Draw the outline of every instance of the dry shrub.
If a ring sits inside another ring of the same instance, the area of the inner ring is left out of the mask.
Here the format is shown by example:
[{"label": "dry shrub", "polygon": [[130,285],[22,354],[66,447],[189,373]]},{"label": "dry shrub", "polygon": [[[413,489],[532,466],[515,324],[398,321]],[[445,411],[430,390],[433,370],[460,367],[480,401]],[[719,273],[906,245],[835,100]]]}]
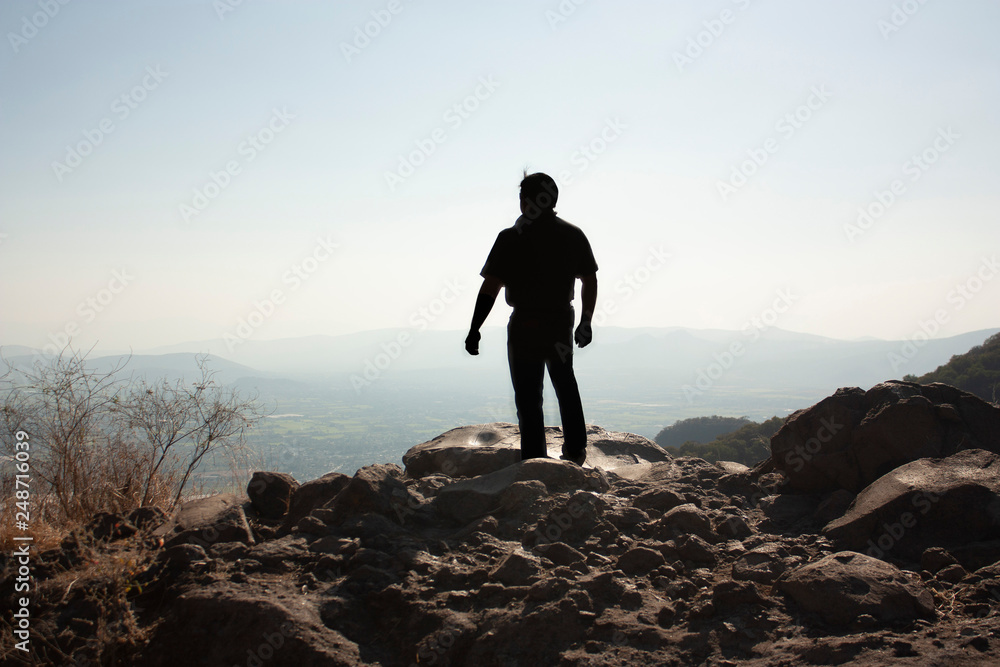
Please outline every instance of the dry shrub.
[{"label": "dry shrub", "polygon": [[[127,512],[138,507],[157,506],[169,512],[191,486],[193,474],[205,460],[220,454],[233,462],[250,456],[243,436],[262,416],[254,397],[246,398],[215,383],[205,357],[198,358],[200,375],[194,382],[124,378],[122,372],[127,361],[107,372],[99,372],[88,366],[84,355],[65,351],[59,357],[28,369],[10,369],[0,381],[0,455],[4,455],[0,478],[2,517],[0,521],[0,549],[8,549],[17,530],[13,511],[15,476],[26,471],[30,478],[30,533],[40,540],[51,533],[53,540],[70,528],[87,522],[96,512]],[[244,478],[235,482],[245,484],[246,465],[237,466]]]}]

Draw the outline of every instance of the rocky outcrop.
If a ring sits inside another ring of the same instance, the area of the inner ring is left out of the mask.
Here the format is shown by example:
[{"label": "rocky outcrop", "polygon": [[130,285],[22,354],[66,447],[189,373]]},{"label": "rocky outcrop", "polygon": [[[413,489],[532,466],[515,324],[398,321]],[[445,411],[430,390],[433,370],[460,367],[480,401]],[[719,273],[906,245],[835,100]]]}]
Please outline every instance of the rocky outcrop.
[{"label": "rocky outcrop", "polygon": [[[857,490],[811,482],[847,478],[809,473],[794,484],[776,460],[749,467],[662,456],[637,437],[591,428],[587,466],[551,459],[511,460],[510,424],[460,428],[406,453],[406,470],[392,464],[369,465],[349,477],[334,472],[300,485],[278,475],[261,475],[258,501],[226,495],[187,502],[160,528],[132,521],[137,531],[114,532],[120,517],[97,517],[90,530],[37,557],[33,625],[46,634],[33,663],[169,665],[558,665],[707,664],[719,665],[878,664],[996,664],[1000,658],[1000,550],[989,525],[997,479],[997,456],[979,448],[905,463]],[[855,433],[889,432],[888,415],[906,425],[912,406],[870,412],[866,393],[843,391],[817,413],[801,412],[784,439],[811,420],[840,419],[856,401]],[[914,493],[935,494],[930,508],[890,549],[864,554],[869,539],[911,505]],[[950,396],[970,434],[973,410],[942,389],[891,384],[931,401]],[[944,443],[957,423],[947,409],[935,410]],[[114,642],[102,644],[90,629],[97,627]],[[9,587],[16,570],[6,567],[2,584]],[[561,434],[552,429],[549,443],[557,452]],[[856,481],[873,472],[859,461]],[[870,413],[881,426],[862,427]],[[875,394],[900,397],[883,385]],[[862,440],[841,443],[849,452]]]},{"label": "rocky outcrop", "polygon": [[890,556],[918,561],[925,550],[935,547],[968,549],[971,545],[1000,540],[1000,455],[983,450],[967,450],[942,459],[923,459],[906,464],[884,475],[862,491],[843,516],[832,521],[823,529],[824,534],[839,545],[880,558]]},{"label": "rocky outcrop", "polygon": [[812,407],[793,413],[771,441],[772,462],[788,476],[788,490],[803,493],[824,493],[842,489],[857,493],[886,473],[906,463],[923,458],[943,458],[964,450],[981,448],[1000,454],[1000,409],[973,395],[943,384],[921,385],[897,381],[879,384],[867,391],[856,388],[842,389]]}]

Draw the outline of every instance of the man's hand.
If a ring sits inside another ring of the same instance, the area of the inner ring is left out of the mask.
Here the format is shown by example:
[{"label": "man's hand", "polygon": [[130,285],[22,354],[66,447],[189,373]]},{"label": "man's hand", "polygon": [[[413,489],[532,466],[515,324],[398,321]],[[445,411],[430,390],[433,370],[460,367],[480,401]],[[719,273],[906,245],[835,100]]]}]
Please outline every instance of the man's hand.
[{"label": "man's hand", "polygon": [[479,330],[471,330],[465,341],[465,350],[471,355],[479,355],[479,344],[481,337]]},{"label": "man's hand", "polygon": [[582,321],[581,322],[576,329],[574,338],[578,346],[581,348],[585,347],[592,342],[593,335],[591,323]]}]

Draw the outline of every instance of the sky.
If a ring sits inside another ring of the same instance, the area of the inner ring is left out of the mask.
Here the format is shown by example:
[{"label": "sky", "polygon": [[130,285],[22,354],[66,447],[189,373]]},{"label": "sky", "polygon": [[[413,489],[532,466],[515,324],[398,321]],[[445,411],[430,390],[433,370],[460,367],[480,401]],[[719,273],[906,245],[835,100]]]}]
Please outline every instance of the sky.
[{"label": "sky", "polygon": [[[3,0],[0,17],[0,344],[141,350],[188,341],[334,335],[393,327],[467,329],[486,256],[498,232],[517,217],[521,170],[545,171],[560,184],[559,215],[586,231],[600,267],[596,339],[601,326],[741,329],[756,320],[783,329],[845,339],[943,337],[997,326],[1000,146],[1000,5],[991,0],[779,0],[423,2],[412,0],[350,2],[235,0]],[[509,310],[499,303],[486,326],[503,326]]]}]

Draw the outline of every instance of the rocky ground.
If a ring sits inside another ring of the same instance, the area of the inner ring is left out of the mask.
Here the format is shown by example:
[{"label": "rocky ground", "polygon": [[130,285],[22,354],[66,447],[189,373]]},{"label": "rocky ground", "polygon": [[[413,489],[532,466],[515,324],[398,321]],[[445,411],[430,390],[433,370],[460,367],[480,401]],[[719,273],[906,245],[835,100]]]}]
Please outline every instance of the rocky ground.
[{"label": "rocky ground", "polygon": [[[170,518],[146,509],[127,517],[102,515],[56,550],[36,555],[31,657],[11,649],[6,626],[1,657],[12,664],[262,665],[987,665],[1000,663],[1000,409],[949,387],[893,382],[865,391],[847,389],[792,417],[772,441],[772,457],[755,468],[671,456],[644,437],[590,428],[587,466],[547,459],[518,462],[516,426],[493,423],[456,429],[408,451],[403,464],[368,465],[351,478],[335,473],[302,484],[280,473],[256,473],[245,497],[220,496],[187,502]],[[3,591],[13,590],[13,564],[4,563]],[[549,430],[550,451],[557,454],[562,434]]]}]

